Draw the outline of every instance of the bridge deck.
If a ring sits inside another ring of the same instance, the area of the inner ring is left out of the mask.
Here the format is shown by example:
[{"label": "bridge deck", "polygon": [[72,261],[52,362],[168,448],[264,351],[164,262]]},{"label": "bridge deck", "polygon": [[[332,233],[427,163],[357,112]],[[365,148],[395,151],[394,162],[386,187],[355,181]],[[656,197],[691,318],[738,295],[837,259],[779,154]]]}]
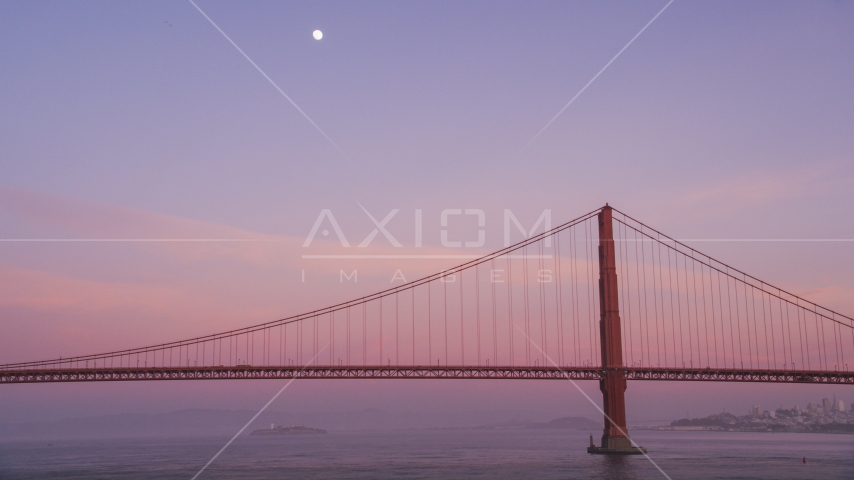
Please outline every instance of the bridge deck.
[{"label": "bridge deck", "polygon": [[[220,366],[212,367],[41,369],[17,370],[0,370],[0,383],[94,382],[99,381],[255,379],[503,379],[511,380],[528,379],[553,380],[569,379],[578,380],[601,380],[605,371],[600,367],[532,367],[468,366],[311,366],[307,367],[289,366]],[[623,367],[626,379],[634,380],[801,383],[854,384],[854,372],[842,371],[812,371],[693,368],[659,368]]]}]

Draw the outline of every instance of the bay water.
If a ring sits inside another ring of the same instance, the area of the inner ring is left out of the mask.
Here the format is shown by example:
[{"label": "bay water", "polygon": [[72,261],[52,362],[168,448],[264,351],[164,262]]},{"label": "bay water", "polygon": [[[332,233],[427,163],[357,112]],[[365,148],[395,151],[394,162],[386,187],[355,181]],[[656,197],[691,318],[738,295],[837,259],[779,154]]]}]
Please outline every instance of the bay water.
[{"label": "bay water", "polygon": [[[574,430],[470,429],[331,431],[325,435],[303,435],[241,436],[198,477],[202,479],[364,479],[381,478],[414,479],[480,478],[499,479],[524,478],[549,479],[589,478],[604,479],[636,479],[665,478],[651,462],[642,456],[616,457],[590,455],[586,453],[590,432]],[[650,456],[670,478],[741,479],[854,479],[854,435],[717,432],[632,431],[633,440],[647,448]],[[3,439],[0,443],[0,479],[190,479],[229,440],[227,436],[127,438],[43,441]]]}]

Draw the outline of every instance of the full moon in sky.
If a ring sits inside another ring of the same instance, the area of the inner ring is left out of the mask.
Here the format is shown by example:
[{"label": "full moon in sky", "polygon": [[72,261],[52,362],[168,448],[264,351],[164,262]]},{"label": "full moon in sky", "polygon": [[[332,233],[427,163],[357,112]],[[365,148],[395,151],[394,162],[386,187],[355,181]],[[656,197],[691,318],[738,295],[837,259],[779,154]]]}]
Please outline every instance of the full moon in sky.
[{"label": "full moon in sky", "polygon": [[312,35],[315,40],[321,40],[323,36],[323,33],[319,30],[314,30]]}]

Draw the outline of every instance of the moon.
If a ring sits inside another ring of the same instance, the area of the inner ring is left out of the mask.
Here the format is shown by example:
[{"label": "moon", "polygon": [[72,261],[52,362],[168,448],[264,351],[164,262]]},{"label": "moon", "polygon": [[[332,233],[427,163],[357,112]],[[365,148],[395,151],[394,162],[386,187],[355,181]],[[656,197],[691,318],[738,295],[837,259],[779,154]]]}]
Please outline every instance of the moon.
[{"label": "moon", "polygon": [[314,39],[317,40],[321,40],[323,36],[323,35],[322,31],[318,30],[314,30],[312,34]]}]

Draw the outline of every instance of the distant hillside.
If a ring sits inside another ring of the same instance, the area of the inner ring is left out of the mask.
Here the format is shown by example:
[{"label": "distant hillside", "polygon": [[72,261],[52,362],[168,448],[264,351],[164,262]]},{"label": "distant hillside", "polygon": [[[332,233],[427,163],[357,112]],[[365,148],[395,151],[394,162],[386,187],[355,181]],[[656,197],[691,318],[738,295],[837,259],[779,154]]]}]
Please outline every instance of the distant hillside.
[{"label": "distant hillside", "polygon": [[579,430],[598,429],[602,428],[602,422],[596,422],[584,417],[562,417],[546,423],[534,423],[526,425],[526,428],[533,429],[570,429]]},{"label": "distant hillside", "polygon": [[559,429],[582,430],[598,429],[602,427],[601,422],[595,422],[587,418],[581,417],[563,417],[546,422],[535,422],[527,418],[523,419],[518,415],[514,420],[478,426],[477,429]]}]

